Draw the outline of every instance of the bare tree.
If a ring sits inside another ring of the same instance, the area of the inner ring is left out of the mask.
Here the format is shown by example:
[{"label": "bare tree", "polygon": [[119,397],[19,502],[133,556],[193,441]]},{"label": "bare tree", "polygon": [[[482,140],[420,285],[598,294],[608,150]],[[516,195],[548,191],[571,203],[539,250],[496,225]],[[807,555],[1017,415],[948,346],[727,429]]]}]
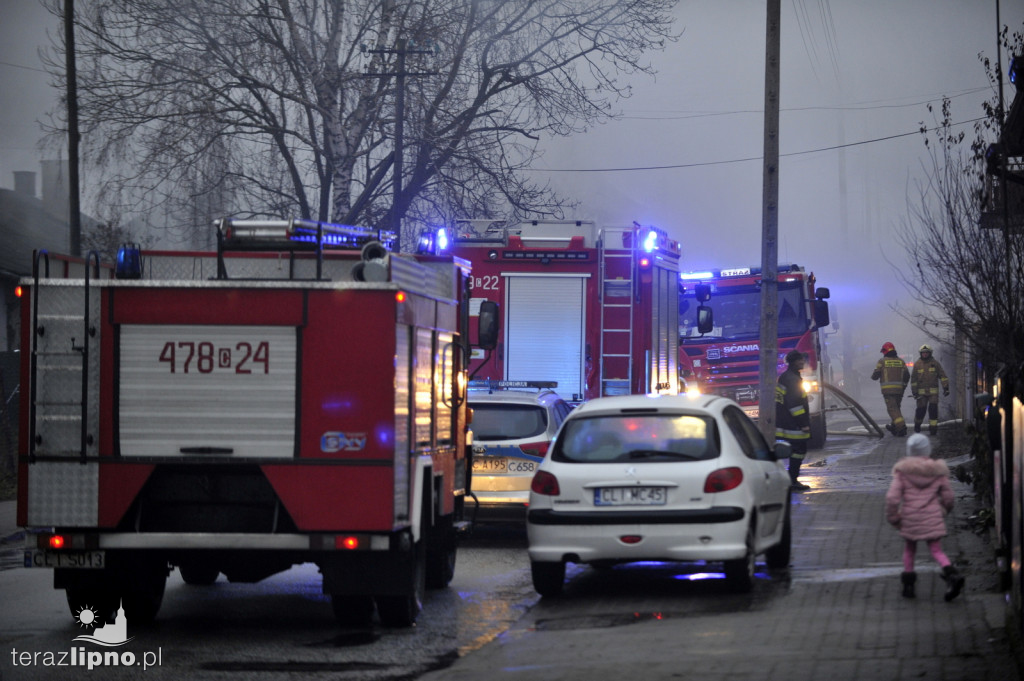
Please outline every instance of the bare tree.
[{"label": "bare tree", "polygon": [[120,225],[115,222],[105,222],[88,225],[83,232],[83,253],[95,250],[101,255],[101,260],[105,262],[114,262],[121,245],[135,243],[146,245],[146,239],[140,239],[134,235],[131,229]]},{"label": "bare tree", "polygon": [[[918,195],[908,201],[908,217],[896,237],[906,250],[906,267],[897,270],[897,276],[922,306],[907,315],[934,337],[949,339],[955,330],[969,339],[980,356],[989,362],[1019,366],[1024,359],[1024,233],[981,228],[982,206],[988,203],[985,152],[990,142],[997,140],[1002,114],[996,97],[984,104],[985,118],[975,125],[975,136],[968,146],[966,133],[956,131],[947,99],[938,111],[933,111],[934,126],[921,125],[930,160],[926,181],[918,185]],[[1011,54],[1020,52],[1022,34],[1003,32],[1003,47]],[[995,88],[1001,75],[982,54],[983,66]]]},{"label": "bare tree", "polygon": [[[78,92],[84,157],[92,174],[102,172],[99,200],[143,213],[192,216],[198,198],[234,216],[287,216],[386,226],[392,207],[396,122],[402,113],[405,162],[396,209],[413,226],[459,217],[560,214],[567,202],[548,188],[526,179],[522,171],[538,157],[536,142],[543,136],[575,133],[612,116],[614,102],[629,95],[628,75],[654,73],[643,55],[677,38],[669,11],[676,0],[215,0],[93,0],[78,7],[75,26],[79,65]],[[396,83],[404,81],[405,111],[398,112]],[[57,82],[62,72],[59,43],[51,67]]]}]

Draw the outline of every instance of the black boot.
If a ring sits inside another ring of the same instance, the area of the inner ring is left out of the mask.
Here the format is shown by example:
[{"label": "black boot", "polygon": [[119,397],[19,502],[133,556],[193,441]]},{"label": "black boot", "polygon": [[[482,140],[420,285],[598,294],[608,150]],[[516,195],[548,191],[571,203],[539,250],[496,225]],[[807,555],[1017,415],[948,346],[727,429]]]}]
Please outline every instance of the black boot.
[{"label": "black boot", "polygon": [[805,484],[794,478],[791,478],[791,490],[800,492],[801,491],[806,491],[811,489],[810,485]]},{"label": "black boot", "polygon": [[920,433],[922,428],[922,424],[920,423],[915,423],[914,428],[914,432],[916,433]]},{"label": "black boot", "polygon": [[800,467],[802,463],[802,459],[798,459],[790,458],[789,465],[789,473],[791,480],[791,489],[794,491],[805,491],[810,489],[810,486],[803,483],[799,482],[798,478]]},{"label": "black boot", "polygon": [[942,568],[942,578],[947,584],[947,590],[944,596],[944,601],[949,602],[956,598],[961,592],[965,584],[965,579],[957,570],[953,565],[948,565]]},{"label": "black boot", "polygon": [[901,575],[901,580],[903,588],[902,592],[902,596],[906,598],[915,598],[915,594],[916,572],[903,572]]}]

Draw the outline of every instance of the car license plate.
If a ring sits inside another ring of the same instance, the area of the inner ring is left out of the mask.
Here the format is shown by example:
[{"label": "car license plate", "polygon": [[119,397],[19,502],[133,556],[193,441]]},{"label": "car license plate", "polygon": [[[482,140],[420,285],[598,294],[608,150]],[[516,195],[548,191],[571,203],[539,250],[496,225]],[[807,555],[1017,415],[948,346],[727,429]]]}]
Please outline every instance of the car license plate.
[{"label": "car license plate", "polygon": [[25,567],[40,568],[67,568],[90,569],[101,569],[105,567],[105,551],[71,551],[63,552],[35,550],[25,550],[24,563]]},{"label": "car license plate", "polygon": [[609,487],[596,489],[594,495],[594,506],[627,506],[631,505],[646,506],[665,505],[667,496],[665,487],[653,487],[638,486],[634,487]]},{"label": "car license plate", "polygon": [[531,474],[535,472],[538,463],[530,460],[504,457],[493,457],[475,456],[473,459],[473,471],[479,473]]}]

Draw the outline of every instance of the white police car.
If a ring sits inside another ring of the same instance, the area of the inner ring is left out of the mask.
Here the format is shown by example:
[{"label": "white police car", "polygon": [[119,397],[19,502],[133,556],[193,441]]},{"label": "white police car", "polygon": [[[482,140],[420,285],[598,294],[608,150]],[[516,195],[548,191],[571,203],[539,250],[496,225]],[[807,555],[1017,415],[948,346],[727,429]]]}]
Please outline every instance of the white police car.
[{"label": "white police car", "polygon": [[472,470],[471,489],[478,503],[477,520],[522,521],[525,516],[533,476],[559,426],[573,408],[551,389],[558,386],[553,382],[484,380],[470,382],[468,402],[473,414],[471,426],[472,436]]}]

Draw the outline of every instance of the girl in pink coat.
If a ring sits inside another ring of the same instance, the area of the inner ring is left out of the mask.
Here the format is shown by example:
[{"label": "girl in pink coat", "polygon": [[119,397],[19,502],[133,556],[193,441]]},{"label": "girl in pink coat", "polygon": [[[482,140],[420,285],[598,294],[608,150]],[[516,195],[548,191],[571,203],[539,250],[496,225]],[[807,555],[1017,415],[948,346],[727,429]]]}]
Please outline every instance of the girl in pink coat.
[{"label": "girl in pink coat", "polygon": [[892,469],[893,479],[886,496],[886,520],[898,529],[905,542],[903,557],[904,571],[901,576],[904,597],[913,598],[916,579],[914,568],[917,541],[926,541],[931,554],[941,567],[943,580],[947,582],[946,601],[951,601],[962,591],[965,579],[958,572],[942,549],[941,540],[946,534],[945,516],[954,506],[954,496],[949,480],[949,470],[945,461],[930,459],[931,445],[927,435],[916,433],[906,440],[907,456],[898,461]]}]

